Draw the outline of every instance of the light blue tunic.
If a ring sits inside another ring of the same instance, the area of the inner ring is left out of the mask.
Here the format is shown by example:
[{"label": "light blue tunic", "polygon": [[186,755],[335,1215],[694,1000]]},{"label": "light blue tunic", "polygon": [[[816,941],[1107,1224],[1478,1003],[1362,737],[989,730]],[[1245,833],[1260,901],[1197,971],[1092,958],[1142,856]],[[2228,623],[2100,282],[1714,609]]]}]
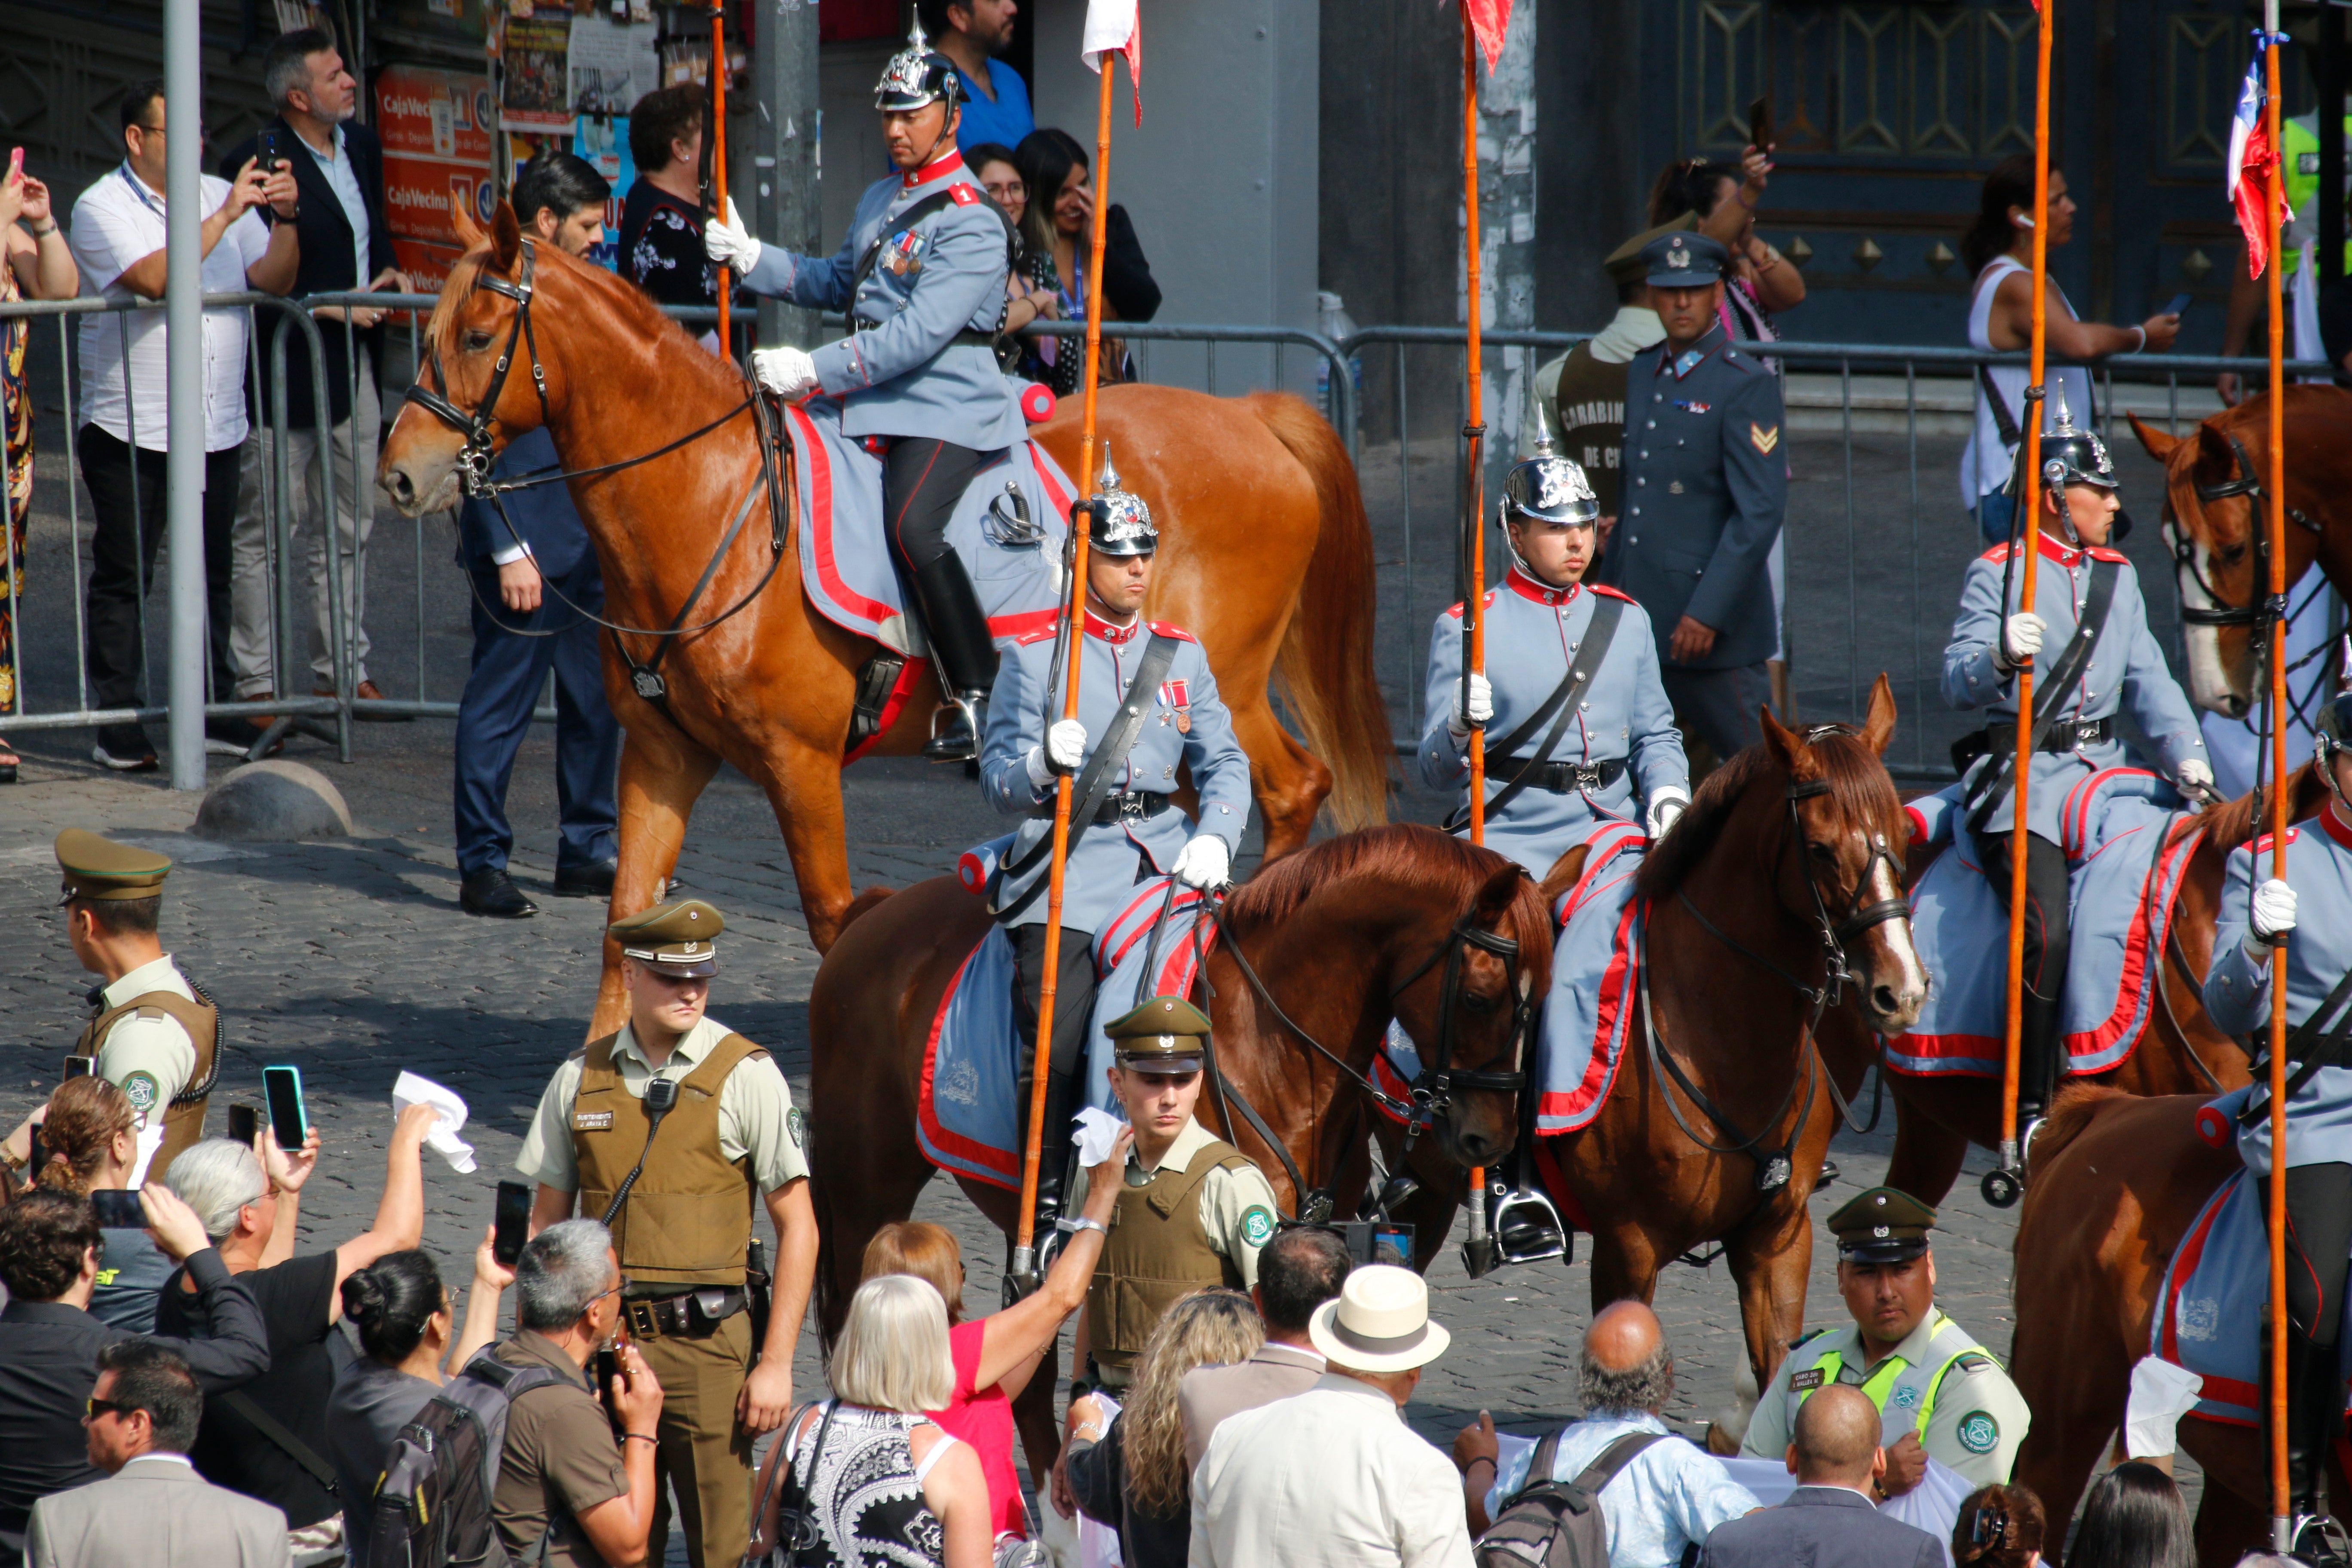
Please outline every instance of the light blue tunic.
[{"label": "light blue tunic", "polygon": [[[1551,589],[1514,566],[1502,584],[1485,595],[1486,673],[1493,689],[1495,713],[1485,728],[1489,749],[1526,721],[1560,684],[1593,616],[1597,593],[1622,600],[1622,615],[1600,668],[1550,755],[1553,761],[1589,763],[1627,758],[1631,765],[1605,788],[1554,792],[1531,784],[1486,823],[1486,845],[1524,865],[1538,879],[1599,819],[1633,817],[1636,781],[1644,802],[1667,784],[1688,789],[1688,765],[1663,685],[1650,618],[1638,604],[1608,587]],[[1426,700],[1429,725],[1420,749],[1420,773],[1429,788],[1455,790],[1466,803],[1469,773],[1467,742],[1450,729],[1463,669],[1462,605],[1456,605],[1436,617],[1432,636]],[[1512,772],[1490,755],[1486,786],[1490,799],[1507,784]],[[1548,720],[1518,753],[1534,754],[1551,726]]]},{"label": "light blue tunic", "polygon": [[[828,261],[766,245],[741,281],[746,290],[836,313],[848,310],[862,329],[813,352],[822,393],[843,399],[843,432],[851,437],[919,437],[944,440],[985,452],[1008,447],[1026,437],[1014,383],[1003,374],[988,343],[956,340],[960,331],[992,332],[1003,318],[1008,259],[1004,224],[960,157],[952,153],[917,171],[879,180],[861,196],[841,249]],[[955,199],[888,242],[880,259],[850,296],[859,259],[905,207],[943,189]]]},{"label": "light blue tunic", "polygon": [[[2097,721],[2127,711],[2158,752],[2162,772],[2174,779],[2182,762],[2206,754],[2194,711],[2168,667],[2161,647],[2147,628],[2146,606],[2136,572],[2126,556],[2103,547],[2074,550],[2042,535],[2035,611],[2046,624],[2036,679],[2054,666],[2074,632],[2095,561],[2116,562],[2120,574],[2105,624],[2080,679],[2058,713],[2062,719]],[[2024,583],[2017,573],[2004,605],[2001,586],[2011,547],[2004,542],[1970,563],[1943,669],[1943,694],[1952,708],[1984,710],[1989,727],[2013,739],[2017,720],[2014,674],[1996,668],[2002,622],[2017,607]],[[2029,831],[2053,843],[2063,843],[2060,813],[2068,792],[2095,770],[2128,765],[2121,740],[2112,739],[2063,752],[2036,752],[2029,782]],[[2013,789],[1985,824],[1988,831],[2007,832],[2014,823]],[[1975,763],[1966,779],[1971,789],[2000,759],[1990,754]]]},{"label": "light blue tunic", "polygon": [[[2259,968],[2244,952],[2252,887],[2272,874],[2268,834],[2230,854],[2203,1002],[2214,1023],[2226,1032],[2252,1036],[2257,1053],[2267,1047],[2272,973],[2284,963],[2287,990],[2286,1015],[2291,1030],[2311,1016],[2352,966],[2352,832],[2336,820],[2333,804],[2318,821],[2288,829],[2287,879],[2297,893],[2297,924],[2287,944]],[[2352,1054],[2322,1069],[2288,1100],[2288,1166],[2352,1161]],[[2239,1149],[2248,1167],[2259,1174],[2269,1172],[2269,1121],[2266,1115],[2239,1131]],[[2247,1101],[2243,1089],[2218,1103],[2232,1112]]]},{"label": "light blue tunic", "polygon": [[[1238,851],[1252,801],[1249,769],[1202,647],[1189,634],[1163,622],[1118,627],[1087,615],[1077,713],[1093,746],[1109,731],[1153,631],[1179,638],[1174,660],[1155,693],[1140,735],[1112,782],[1112,789],[1165,795],[1177,790],[1179,764],[1188,767],[1200,805],[1200,827]],[[1056,661],[1057,639],[1050,629],[1034,633],[1004,651],[989,704],[982,763],[982,789],[1000,813],[1025,819],[1003,859],[1009,868],[1051,834],[1055,789],[1033,786],[1025,760],[1063,710],[1060,687],[1047,690]],[[1154,816],[1108,824],[1073,822],[1061,925],[1091,933],[1123,909],[1137,880],[1167,870],[1195,828],[1181,809],[1171,807]],[[1049,851],[1021,877],[1006,877],[997,907],[1008,907],[1049,872]],[[1047,897],[1042,893],[1007,924],[1044,923]]]}]

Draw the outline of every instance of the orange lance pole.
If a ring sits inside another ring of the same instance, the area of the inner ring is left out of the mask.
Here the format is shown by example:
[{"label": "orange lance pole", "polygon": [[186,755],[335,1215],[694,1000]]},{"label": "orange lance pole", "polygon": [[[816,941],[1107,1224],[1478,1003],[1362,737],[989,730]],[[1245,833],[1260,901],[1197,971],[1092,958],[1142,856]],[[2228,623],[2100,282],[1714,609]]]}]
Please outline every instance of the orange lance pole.
[{"label": "orange lance pole", "polygon": [[[709,7],[712,161],[712,192],[716,216],[723,220],[727,216],[726,113],[727,59],[724,42],[724,0],[716,0]],[[716,268],[717,341],[721,358],[731,357],[730,319],[732,271],[721,263]]]},{"label": "orange lance pole", "polygon": [[[2000,1166],[2013,1174],[2021,1169],[2017,1138],[2022,1019],[2021,994],[2027,885],[2028,823],[2034,671],[2030,660],[2017,669],[2010,902]],[[2043,386],[2046,370],[2046,272],[2051,69],[2056,0],[2040,0],[2035,132],[2036,159],[2029,381],[2035,390]],[[2018,613],[2032,613],[2037,597],[2041,502],[2047,490],[2040,473],[2041,439],[2044,420],[2042,400],[2029,396],[2024,445],[2024,483],[2016,502],[2024,509]],[[1995,637],[2005,636],[2005,616]]]},{"label": "orange lance pole", "polygon": [[[1040,1179],[1043,1121],[1049,1079],[1061,940],[1061,923],[1074,788],[1074,776],[1066,771],[1057,778],[1046,921],[1020,1209],[1012,1273],[1021,1277],[1034,1273],[1035,1209]],[[1101,276],[1106,241],[1107,192],[1114,90],[1112,53],[1101,56],[1089,266],[1087,277],[1087,326],[1082,399],[1081,489],[1091,497],[1098,479],[1097,416],[1104,300]],[[1074,510],[1072,566],[1062,719],[1076,719],[1088,562],[1088,531]]]},{"label": "orange lance pole", "polygon": [[[2284,626],[2277,610],[2285,593],[2283,267],[2279,216],[2284,204],[2277,0],[2265,0],[2265,124],[2271,155],[2263,196],[2268,252],[2269,462],[2267,501],[2268,593],[2273,609],[2268,629],[2272,858],[2272,877],[2285,879],[2288,816]],[[2286,991],[2283,947],[2272,951],[2268,1074],[2271,1171],[2268,1193],[2270,1290],[2269,1356],[2271,1375],[2268,1405],[2273,1542],[2282,1553],[2291,1551],[2292,1528],[2287,1431],[2288,1321],[2284,1307],[2286,1293],[2284,1154],[2287,1147]]]},{"label": "orange lance pole", "polygon": [[[1481,237],[1477,156],[1476,48],[1468,0],[1462,0],[1463,113],[1463,172],[1465,193],[1466,365],[1465,520],[1469,573],[1468,596],[1465,603],[1467,673],[1483,676],[1486,668],[1484,510],[1483,474],[1485,429],[1483,425]],[[1474,722],[1469,732],[1468,837],[1473,844],[1484,844],[1486,765],[1484,728]],[[1470,1168],[1466,1247],[1475,1258],[1487,1247],[1484,1167]]]}]

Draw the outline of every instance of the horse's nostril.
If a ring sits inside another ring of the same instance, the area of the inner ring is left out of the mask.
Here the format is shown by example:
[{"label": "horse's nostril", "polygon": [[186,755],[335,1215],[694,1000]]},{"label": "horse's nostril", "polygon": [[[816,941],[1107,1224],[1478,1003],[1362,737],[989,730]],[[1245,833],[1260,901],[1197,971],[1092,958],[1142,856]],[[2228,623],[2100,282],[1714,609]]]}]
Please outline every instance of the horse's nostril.
[{"label": "horse's nostril", "polygon": [[1900,1003],[1896,993],[1892,986],[1881,985],[1874,989],[1873,1000],[1875,1009],[1883,1016],[1891,1016],[1899,1010]]}]

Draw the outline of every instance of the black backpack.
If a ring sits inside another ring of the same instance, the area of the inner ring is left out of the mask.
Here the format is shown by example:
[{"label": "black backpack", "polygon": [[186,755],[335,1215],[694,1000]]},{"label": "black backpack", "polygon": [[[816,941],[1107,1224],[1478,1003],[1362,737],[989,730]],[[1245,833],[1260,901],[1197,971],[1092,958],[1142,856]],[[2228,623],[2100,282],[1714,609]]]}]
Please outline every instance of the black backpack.
[{"label": "black backpack", "polygon": [[1600,1492],[1633,1458],[1664,1437],[1664,1434],[1632,1432],[1615,1440],[1570,1482],[1551,1479],[1559,1434],[1555,1430],[1539,1440],[1529,1463],[1528,1485],[1506,1501],[1499,1515],[1475,1545],[1473,1556],[1479,1568],[1609,1568],[1605,1522],[1599,1508]]},{"label": "black backpack", "polygon": [[[546,1367],[510,1367],[486,1351],[477,1354],[460,1375],[450,1380],[394,1437],[375,1490],[371,1524],[371,1561],[381,1568],[507,1568],[511,1561],[492,1523],[492,1500],[500,1468],[510,1405],[525,1393],[562,1381],[559,1373]],[[553,1520],[526,1561],[545,1563],[554,1529]]]}]

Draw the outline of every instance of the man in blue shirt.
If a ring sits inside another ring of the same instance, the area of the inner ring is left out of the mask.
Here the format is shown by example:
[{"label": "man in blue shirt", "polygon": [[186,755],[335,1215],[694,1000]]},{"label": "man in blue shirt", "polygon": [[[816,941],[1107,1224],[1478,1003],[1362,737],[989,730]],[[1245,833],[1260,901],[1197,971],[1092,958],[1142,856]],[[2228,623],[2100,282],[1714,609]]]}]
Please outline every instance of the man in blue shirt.
[{"label": "man in blue shirt", "polygon": [[1015,0],[918,0],[919,17],[939,50],[954,62],[964,84],[963,111],[956,137],[961,149],[992,142],[1013,148],[1036,128],[1028,90],[1019,72],[1000,57],[1014,41]]}]

